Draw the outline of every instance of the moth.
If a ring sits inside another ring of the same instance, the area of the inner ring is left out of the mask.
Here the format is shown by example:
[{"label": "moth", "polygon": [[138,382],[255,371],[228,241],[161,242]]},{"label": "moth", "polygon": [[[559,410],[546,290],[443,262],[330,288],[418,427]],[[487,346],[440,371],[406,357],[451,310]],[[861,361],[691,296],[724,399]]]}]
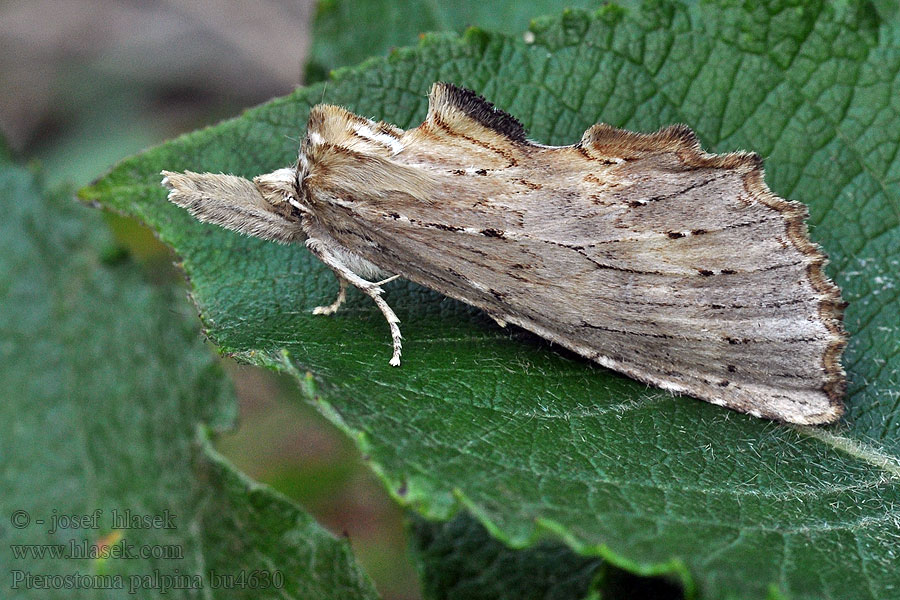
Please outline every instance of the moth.
[{"label": "moth", "polygon": [[840,290],[822,271],[827,258],[808,237],[804,205],[775,196],[765,185],[761,159],[754,153],[707,154],[687,125],[674,125],[649,134],[631,132],[600,123],[590,127],[574,145],[554,147],[529,141],[520,122],[470,90],[439,82],[430,91],[427,118],[410,131],[361,117],[337,106],[319,105],[312,108],[296,164],[249,180],[233,175],[162,172],[170,200],[202,221],[268,240],[304,245],[336,274],[341,289],[332,304],[314,309],[316,314],[332,314],[343,304],[348,286],[356,287],[373,300],[389,324],[393,347],[390,365],[400,365],[401,337],[398,318],[382,296],[384,281],[400,276],[483,310],[501,326],[514,324],[634,379],[760,417],[800,424],[830,424],[842,415],[845,377],[840,358],[845,345]]}]

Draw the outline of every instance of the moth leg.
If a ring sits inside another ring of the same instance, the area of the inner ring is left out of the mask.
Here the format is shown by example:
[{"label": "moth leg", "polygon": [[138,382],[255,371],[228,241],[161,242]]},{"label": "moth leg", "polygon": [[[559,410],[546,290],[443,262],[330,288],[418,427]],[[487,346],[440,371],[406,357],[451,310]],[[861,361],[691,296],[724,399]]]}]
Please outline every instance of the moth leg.
[{"label": "moth leg", "polygon": [[379,308],[389,324],[392,340],[392,356],[389,362],[390,366],[399,366],[402,348],[401,335],[398,324],[399,320],[387,303],[380,295],[383,291],[380,287],[375,286],[367,289],[360,288],[363,292],[370,296]]},{"label": "moth leg", "polygon": [[336,273],[339,279],[354,286],[372,299],[378,307],[387,321],[391,332],[393,351],[389,364],[393,366],[399,366],[402,347],[401,334],[398,324],[400,320],[381,296],[383,290],[378,284],[365,280],[350,269],[328,246],[327,242],[314,238],[308,238],[306,244],[312,253]]},{"label": "moth leg", "polygon": [[380,286],[393,281],[399,278],[400,276],[398,273],[380,281],[375,284],[376,285]]},{"label": "moth leg", "polygon": [[337,297],[331,305],[315,307],[312,311],[314,315],[330,315],[335,313],[340,307],[346,299],[347,281],[339,273],[335,271],[340,287]]}]

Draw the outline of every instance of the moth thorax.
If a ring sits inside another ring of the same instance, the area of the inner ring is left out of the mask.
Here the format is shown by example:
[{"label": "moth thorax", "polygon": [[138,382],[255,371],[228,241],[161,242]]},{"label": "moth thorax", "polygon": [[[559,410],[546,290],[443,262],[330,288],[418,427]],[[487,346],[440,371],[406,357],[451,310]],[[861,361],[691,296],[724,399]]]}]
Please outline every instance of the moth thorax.
[{"label": "moth thorax", "polygon": [[253,181],[266,201],[273,206],[278,206],[292,201],[297,202],[296,179],[296,171],[292,168],[282,168],[271,173],[255,177]]}]

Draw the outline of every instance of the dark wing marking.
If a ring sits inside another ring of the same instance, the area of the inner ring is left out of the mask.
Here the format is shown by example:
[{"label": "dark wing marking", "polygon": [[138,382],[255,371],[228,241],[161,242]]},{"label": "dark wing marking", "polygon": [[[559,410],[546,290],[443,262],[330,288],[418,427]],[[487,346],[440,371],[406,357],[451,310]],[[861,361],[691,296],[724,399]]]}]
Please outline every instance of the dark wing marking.
[{"label": "dark wing marking", "polygon": [[454,123],[453,116],[448,114],[447,107],[453,107],[478,123],[503,135],[515,142],[522,143],[526,142],[526,131],[523,125],[513,116],[497,108],[483,97],[468,89],[462,88],[450,83],[440,82],[434,85],[431,94],[431,109],[440,114],[444,122],[452,127]]}]

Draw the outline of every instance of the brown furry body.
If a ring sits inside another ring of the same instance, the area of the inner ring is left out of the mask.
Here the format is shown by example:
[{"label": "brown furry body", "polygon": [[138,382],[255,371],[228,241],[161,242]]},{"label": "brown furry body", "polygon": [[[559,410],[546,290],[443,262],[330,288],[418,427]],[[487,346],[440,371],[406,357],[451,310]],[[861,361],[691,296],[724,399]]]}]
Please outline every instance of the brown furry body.
[{"label": "brown furry body", "polygon": [[297,166],[248,181],[230,176],[165,173],[171,199],[201,219],[271,240],[305,242],[337,274],[342,286],[338,301],[317,311],[326,314],[338,309],[348,282],[372,297],[390,322],[394,345],[392,364],[400,364],[400,335],[396,317],[381,297],[381,287],[367,280],[393,273],[485,310],[501,324],[512,323],[639,380],[761,417],[806,424],[831,423],[841,415],[845,380],[839,357],[845,344],[839,289],[823,274],[824,256],[807,236],[805,206],[773,196],[764,183],[760,159],[753,154],[706,155],[688,127],[673,126],[653,134],[636,134],[598,123],[573,146],[549,147],[529,142],[518,122],[468,90],[435,83],[425,123],[409,131],[364,119],[335,106],[313,107]]}]

